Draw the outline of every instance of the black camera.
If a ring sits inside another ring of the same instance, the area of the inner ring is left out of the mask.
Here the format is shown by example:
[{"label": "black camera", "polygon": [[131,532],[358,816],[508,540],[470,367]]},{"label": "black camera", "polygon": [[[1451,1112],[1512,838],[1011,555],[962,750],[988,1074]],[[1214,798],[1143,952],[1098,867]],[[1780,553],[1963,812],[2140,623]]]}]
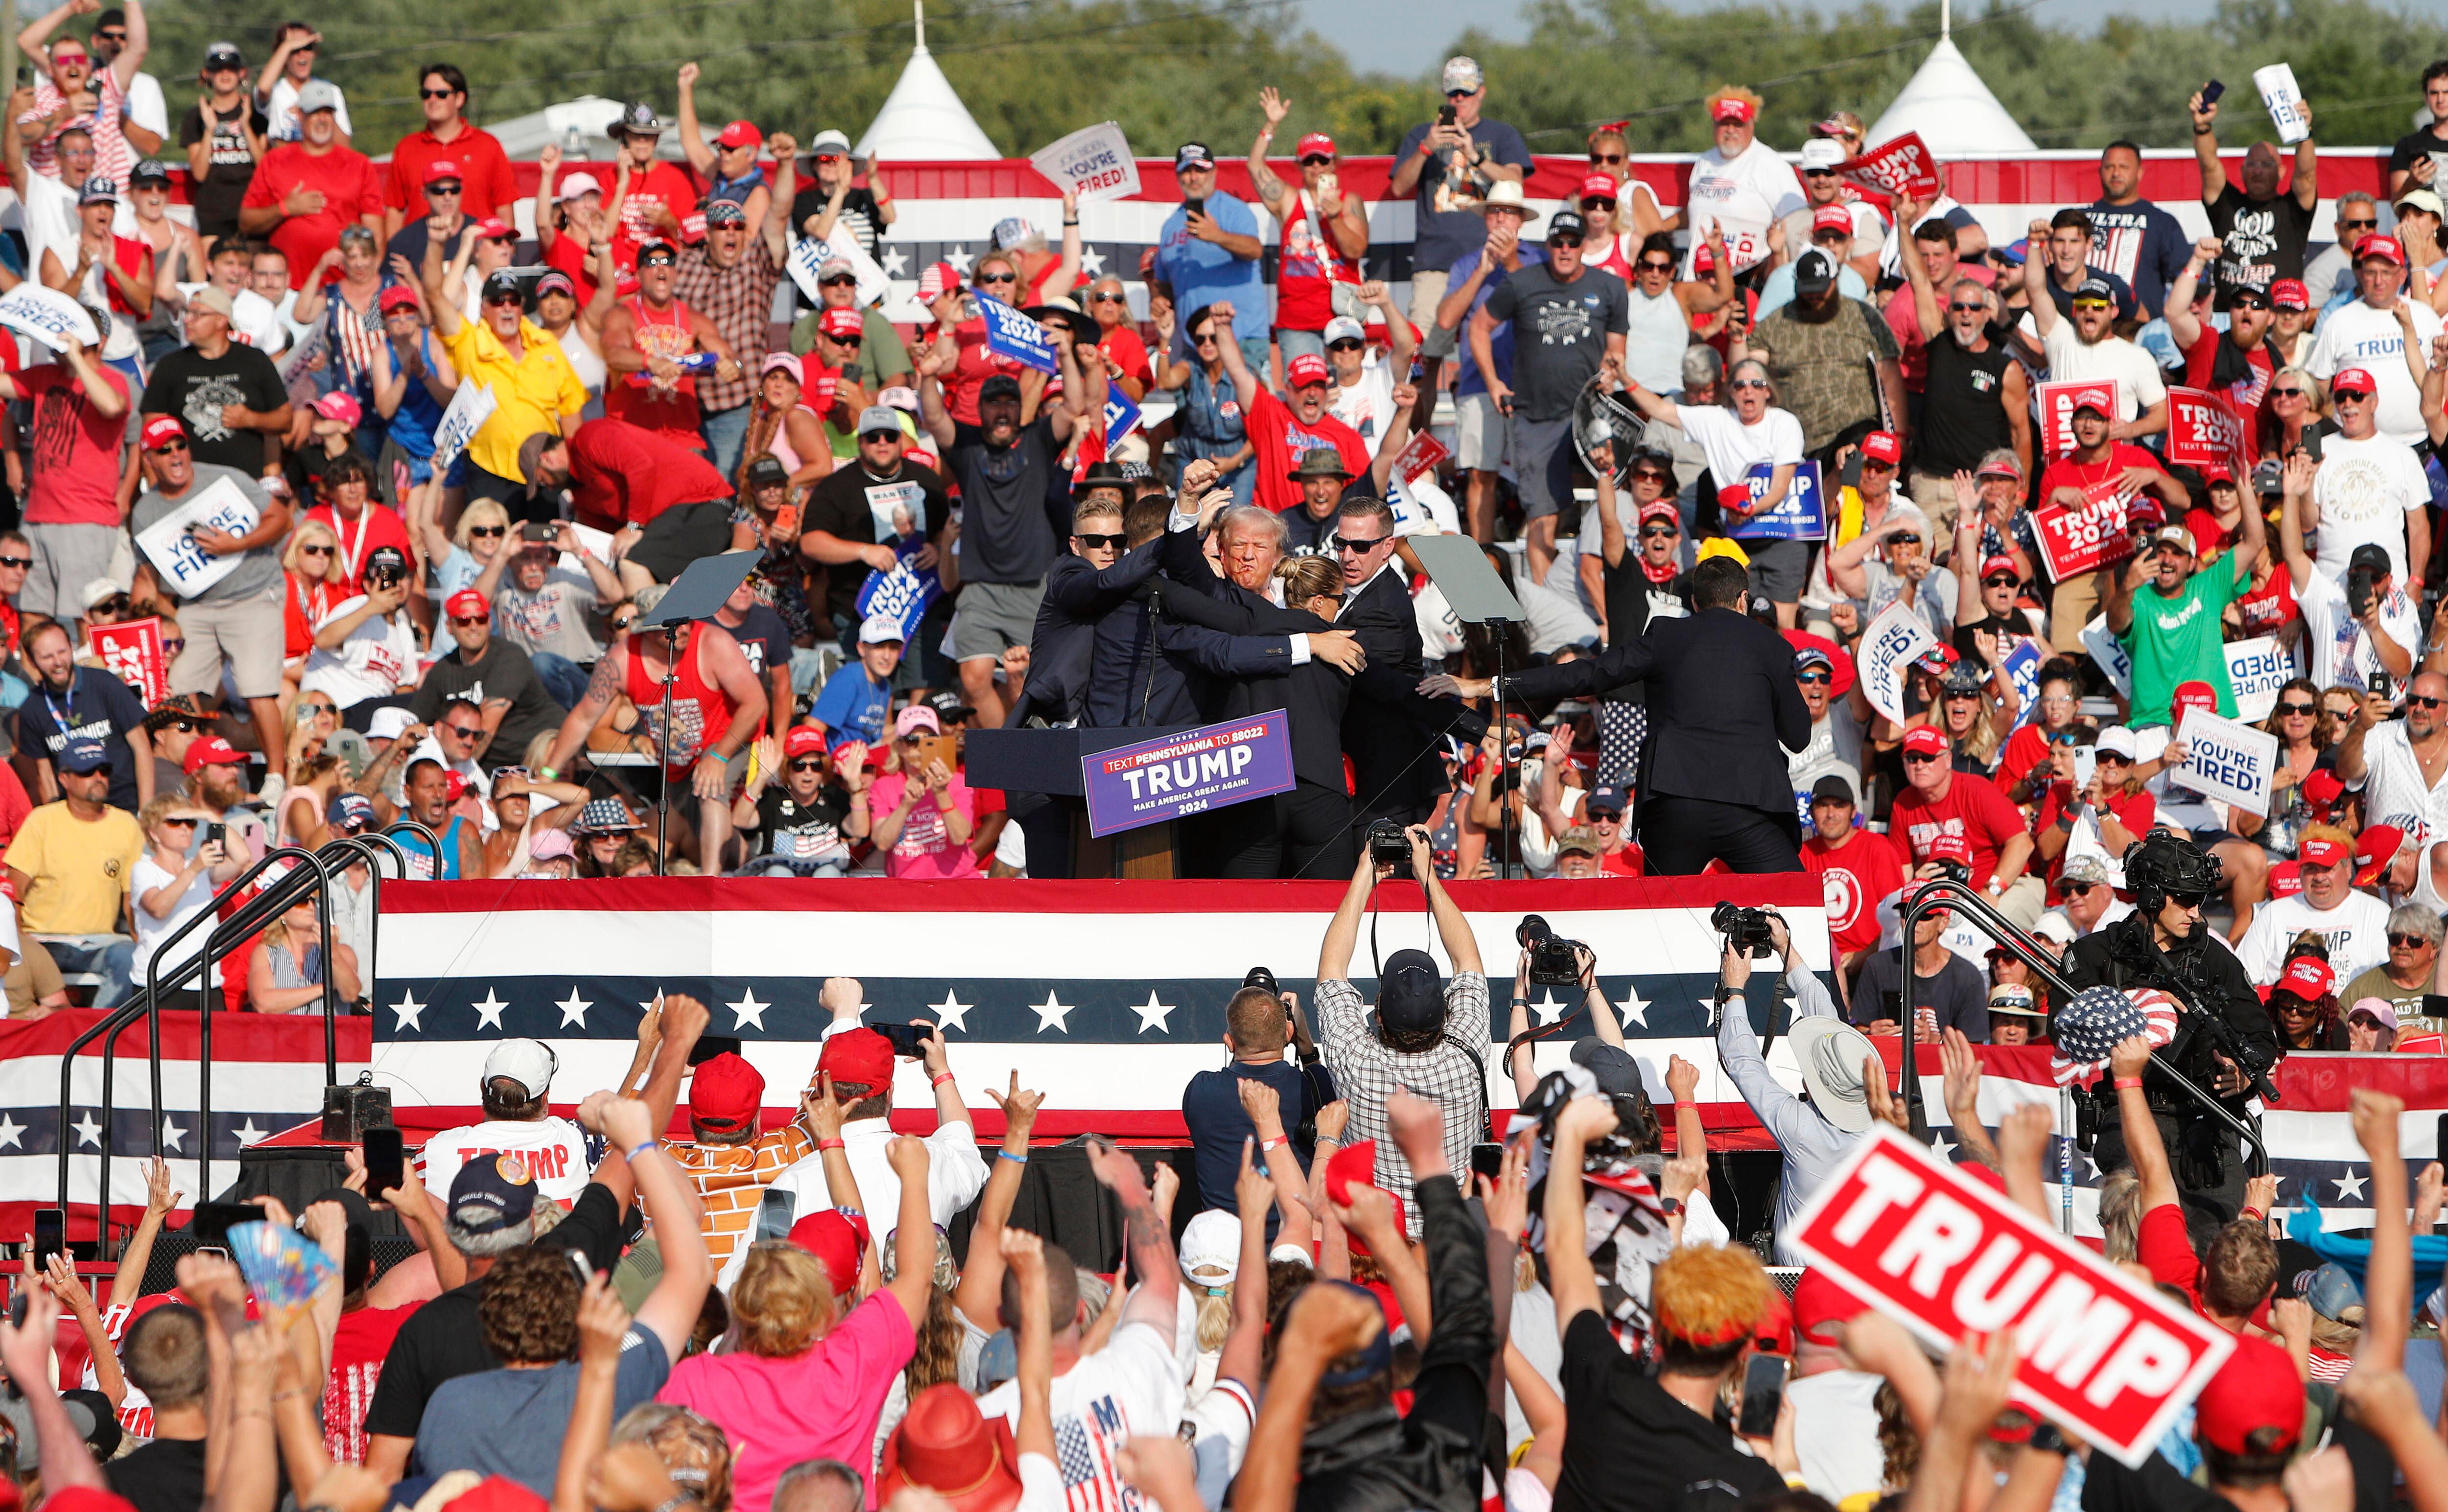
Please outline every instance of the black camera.
[{"label": "black camera", "polygon": [[2378,574],[2368,567],[2351,567],[2347,575],[2345,588],[2350,613],[2359,620],[2368,613],[2376,597],[2376,581]]},{"label": "black camera", "polygon": [[1959,884],[1969,885],[1972,879],[1970,864],[1960,860],[1950,859],[1931,863],[1938,867],[1941,875]]},{"label": "black camera", "polygon": [[1411,852],[1410,840],[1400,822],[1389,818],[1381,818],[1371,823],[1366,833],[1371,861],[1374,866],[1391,867],[1399,873],[1409,866]]},{"label": "black camera", "polygon": [[1581,978],[1578,952],[1585,947],[1578,942],[1557,936],[1542,916],[1526,914],[1517,927],[1517,942],[1530,952],[1528,981],[1533,985],[1561,986],[1577,986]]},{"label": "black camera", "polygon": [[1711,917],[1712,926],[1728,939],[1729,947],[1755,958],[1765,958],[1774,953],[1770,923],[1765,910],[1757,908],[1740,908],[1728,902],[1720,902],[1713,909]]},{"label": "black camera", "polygon": [[1272,994],[1280,995],[1281,990],[1274,975],[1270,968],[1261,966],[1251,968],[1245,975],[1242,987],[1262,987]]}]

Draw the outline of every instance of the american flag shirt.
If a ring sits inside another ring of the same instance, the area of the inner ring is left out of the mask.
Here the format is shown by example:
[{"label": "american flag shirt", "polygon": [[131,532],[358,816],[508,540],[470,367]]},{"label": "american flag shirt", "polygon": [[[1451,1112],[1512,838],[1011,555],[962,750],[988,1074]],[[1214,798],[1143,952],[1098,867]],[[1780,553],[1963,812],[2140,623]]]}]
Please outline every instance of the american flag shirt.
[{"label": "american flag shirt", "polygon": [[[1119,1454],[1136,1435],[1173,1436],[1185,1408],[1186,1374],[1169,1333],[1144,1322],[1126,1322],[1118,1328],[1104,1349],[1081,1359],[1070,1371],[1053,1379],[1050,1392],[1056,1450],[1066,1512],[1153,1512],[1154,1504],[1125,1483],[1119,1469]],[[1004,1416],[1017,1427],[1019,1398],[1017,1382],[1007,1382],[978,1400],[982,1414]]]}]

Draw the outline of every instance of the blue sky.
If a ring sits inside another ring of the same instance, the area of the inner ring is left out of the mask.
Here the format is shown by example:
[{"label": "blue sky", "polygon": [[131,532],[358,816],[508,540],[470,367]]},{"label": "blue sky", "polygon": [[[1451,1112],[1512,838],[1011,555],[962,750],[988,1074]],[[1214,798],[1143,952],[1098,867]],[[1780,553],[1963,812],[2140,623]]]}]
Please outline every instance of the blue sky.
[{"label": "blue sky", "polygon": [[[1472,4],[1464,0],[1299,0],[1303,24],[1341,48],[1361,69],[1420,75],[1440,61],[1451,41],[1471,24],[1504,38],[1519,39],[1527,33],[1515,0]],[[2045,0],[2037,14],[2048,25],[2087,29],[2110,14],[2127,14],[2153,20],[2200,18],[2213,10],[2212,0]],[[1805,0],[1831,10],[1843,8],[1826,0]],[[1687,4],[1682,8],[1697,11],[1705,6]]]}]

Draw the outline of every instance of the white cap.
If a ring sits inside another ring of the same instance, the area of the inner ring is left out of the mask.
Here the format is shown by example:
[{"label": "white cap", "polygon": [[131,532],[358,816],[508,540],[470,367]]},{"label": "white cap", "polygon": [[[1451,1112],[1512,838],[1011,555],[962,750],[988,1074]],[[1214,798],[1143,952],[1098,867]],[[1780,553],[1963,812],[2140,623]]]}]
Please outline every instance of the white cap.
[{"label": "white cap", "polygon": [[2059,910],[2052,909],[2043,913],[2031,931],[2035,937],[2053,941],[2062,946],[2073,944],[2077,936],[2069,919]]},{"label": "white cap", "polygon": [[559,201],[568,201],[589,192],[601,194],[602,190],[600,182],[590,174],[583,172],[565,174],[557,185],[555,198]]},{"label": "white cap", "polygon": [[1232,1285],[1236,1273],[1241,1236],[1241,1223],[1236,1215],[1214,1208],[1196,1214],[1185,1228],[1177,1247],[1178,1263],[1183,1275],[1193,1287],[1220,1288]]},{"label": "white cap", "polygon": [[904,641],[905,637],[900,620],[896,616],[873,615],[863,621],[859,634],[859,643],[871,644]]},{"label": "white cap", "polygon": [[375,711],[370,718],[367,735],[370,739],[397,739],[413,721],[411,712],[405,708],[388,707]]},{"label": "white cap", "polygon": [[498,1077],[518,1082],[530,1100],[545,1095],[557,1067],[557,1057],[549,1047],[533,1039],[514,1039],[502,1042],[488,1056],[484,1070],[484,1081],[489,1082]]},{"label": "white cap", "polygon": [[1323,341],[1329,346],[1336,341],[1345,339],[1366,341],[1365,328],[1359,321],[1348,316],[1338,316],[1330,319],[1324,332]]},{"label": "white cap", "polygon": [[1843,144],[1831,138],[1813,138],[1805,144],[1800,154],[1800,166],[1804,169],[1832,169],[1846,159],[1847,154]]},{"label": "white cap", "polygon": [[1301,1264],[1314,1269],[1315,1262],[1309,1251],[1297,1243],[1288,1242],[1278,1242],[1269,1253],[1269,1262],[1287,1261]]},{"label": "white cap", "polygon": [[2112,725],[2099,730],[2094,742],[2094,751],[2120,755],[2130,761],[2136,759],[2136,735],[2131,728],[2121,725]]}]

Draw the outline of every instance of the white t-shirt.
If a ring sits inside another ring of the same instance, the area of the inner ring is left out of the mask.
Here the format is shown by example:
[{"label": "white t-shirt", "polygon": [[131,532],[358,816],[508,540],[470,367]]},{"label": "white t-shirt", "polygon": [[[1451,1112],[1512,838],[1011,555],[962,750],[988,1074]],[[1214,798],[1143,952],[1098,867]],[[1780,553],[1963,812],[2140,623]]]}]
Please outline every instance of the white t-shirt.
[{"label": "white t-shirt", "polygon": [[2042,342],[2049,363],[2049,381],[2105,380],[2116,384],[2117,420],[2130,422],[2167,396],[2163,371],[2148,354],[2132,342],[2113,335],[2087,345],[2081,341],[2071,317],[2059,317]]},{"label": "white t-shirt", "polygon": [[1722,406],[1696,406],[1676,404],[1677,424],[1707,457],[1709,468],[1721,488],[1741,480],[1756,464],[1798,464],[1804,457],[1804,431],[1793,414],[1777,407],[1765,410],[1757,423],[1746,426],[1732,410]]},{"label": "white t-shirt", "polygon": [[[1104,1349],[1084,1358],[1051,1382],[1050,1404],[1058,1445],[1071,1445],[1087,1474],[1066,1484],[1068,1505],[1077,1508],[1119,1508],[1126,1512],[1140,1512],[1154,1505],[1121,1480],[1118,1457],[1133,1436],[1174,1436],[1184,1411],[1186,1375],[1166,1331],[1144,1322],[1121,1323]],[[977,1399],[982,1416],[1004,1418],[1018,1426],[1019,1385],[1011,1380]],[[1128,1305],[1118,1296],[1108,1306]]]},{"label": "white t-shirt", "polygon": [[[2342,368],[2360,365],[2372,374],[2378,386],[2377,425],[2381,435],[2407,446],[2419,445],[2427,432],[2419,411],[2419,390],[2406,365],[2403,347],[2404,334],[2393,313],[2375,309],[2360,298],[2323,316],[2304,366],[2325,383]],[[2442,332],[2442,319],[2424,304],[2408,299],[2419,351],[2426,360],[2433,339]],[[2334,437],[2324,439],[2324,453],[2340,442]]]},{"label": "white t-shirt", "polygon": [[[1719,226],[1737,273],[1764,260],[1772,251],[1772,227],[1807,203],[1796,170],[1774,151],[1756,140],[1745,151],[1727,161],[1714,146],[1694,160],[1686,199],[1692,249],[1704,245],[1710,226]],[[1691,253],[1687,253],[1682,278],[1692,278]]]},{"label": "white t-shirt", "polygon": [[2406,841],[2419,847],[2448,835],[2448,772],[2438,786],[2427,785],[2411,744],[2406,723],[2390,719],[2366,733],[2363,752],[2368,770],[2359,790],[2364,794],[2363,809],[2369,824],[2390,824],[2403,831]]},{"label": "white t-shirt", "polygon": [[2387,960],[2386,930],[2390,909],[2373,894],[2354,890],[2335,909],[2322,912],[2303,894],[2263,903],[2237,952],[2249,977],[2257,985],[2271,985],[2278,980],[2285,947],[2304,930],[2309,929],[2323,936],[2329,949],[2328,965],[2339,982],[2344,982]]},{"label": "white t-shirt", "polygon": [[[160,866],[150,850],[136,862],[131,874],[130,910],[135,928],[134,978],[141,984],[161,943],[179,928],[209,907],[217,890],[207,871],[200,871],[165,918],[156,919],[140,902],[144,894],[176,882],[176,873]],[[174,957],[163,962],[164,971],[200,954],[210,931],[200,928],[183,941]]]},{"label": "white t-shirt", "polygon": [[[897,1227],[901,1186],[885,1152],[893,1135],[889,1120],[880,1117],[849,1121],[841,1130],[847,1158],[864,1212],[879,1243],[887,1241]],[[975,1129],[966,1121],[946,1121],[926,1139],[930,1152],[928,1172],[931,1222],[947,1227],[953,1215],[966,1208],[984,1187],[989,1171],[979,1153]],[[767,1190],[788,1193],[794,1198],[793,1221],[835,1206],[829,1193],[820,1156],[812,1154],[783,1170]],[[746,1247],[740,1246],[717,1280],[725,1292],[744,1262]],[[856,1024],[836,1024],[829,1033]]]},{"label": "white t-shirt", "polygon": [[[335,650],[316,646],[309,654],[300,682],[304,691],[329,693],[344,709],[363,700],[392,696],[400,684],[409,680],[416,666],[417,650],[413,628],[403,608],[389,618],[366,616]],[[365,603],[367,596],[360,594],[340,602],[318,624],[317,628]]]},{"label": "white t-shirt", "polygon": [[1876,1498],[1884,1486],[1884,1455],[1879,1440],[1879,1415],[1873,1401],[1884,1377],[1861,1371],[1830,1370],[1792,1380],[1786,1389],[1794,1413],[1794,1447],[1800,1472],[1807,1489],[1836,1503],[1862,1492]]},{"label": "white t-shirt", "polygon": [[423,1181],[438,1204],[446,1207],[452,1182],[468,1160],[488,1155],[515,1154],[525,1159],[542,1196],[566,1204],[583,1192],[591,1174],[585,1136],[576,1122],[549,1114],[540,1120],[489,1120],[442,1131],[433,1136],[418,1154],[416,1163]]},{"label": "white t-shirt", "polygon": [[2411,447],[2381,433],[2357,441],[2337,434],[2322,438],[2323,458],[2313,477],[2313,500],[2321,514],[2316,532],[2316,571],[2321,578],[2339,584],[2344,579],[2354,548],[2366,543],[2381,545],[2389,552],[2392,575],[2401,584],[2407,580],[2406,516],[2428,506],[2429,488],[2423,467]]},{"label": "white t-shirt", "polygon": [[1330,412],[1361,436],[1373,459],[1387,431],[1393,412],[1393,379],[1386,350],[1371,345],[1365,353],[1361,376],[1356,383],[1347,386],[1338,383],[1330,384]]},{"label": "white t-shirt", "polygon": [[[300,140],[303,121],[293,113],[297,104],[299,89],[285,70],[273,86],[267,98],[266,113],[270,123],[269,141],[289,142]],[[335,85],[330,85],[335,99],[335,124],[342,134],[353,137],[354,131],[344,92]]]},{"label": "white t-shirt", "polygon": [[171,136],[165,100],[159,79],[148,73],[139,72],[132,79],[124,94],[125,117],[137,125],[163,138],[163,148],[171,148],[177,145]]},{"label": "white t-shirt", "polygon": [[[1880,268],[1883,278],[1903,278],[1904,275],[1901,259],[1906,240],[1919,224],[1934,220],[1946,220],[1951,212],[1967,208],[1951,196],[1941,192],[1923,211],[1913,226],[1889,225],[1883,217],[1874,221],[1877,229],[1870,234],[1880,237]],[[1865,206],[1856,204],[1854,208],[1856,239],[1853,245],[1857,253],[1868,244],[1863,239],[1862,211]]]},{"label": "white t-shirt", "polygon": [[[2311,679],[2318,688],[2351,687],[2359,692],[2368,689],[2370,675],[2384,669],[2362,623],[2351,616],[2343,590],[2333,578],[2317,575],[2297,598],[2312,660]],[[2419,662],[2421,639],[2418,608],[2405,593],[2394,589],[2378,603],[2382,631]],[[2407,680],[2391,678],[2392,697],[2401,697]]]}]

